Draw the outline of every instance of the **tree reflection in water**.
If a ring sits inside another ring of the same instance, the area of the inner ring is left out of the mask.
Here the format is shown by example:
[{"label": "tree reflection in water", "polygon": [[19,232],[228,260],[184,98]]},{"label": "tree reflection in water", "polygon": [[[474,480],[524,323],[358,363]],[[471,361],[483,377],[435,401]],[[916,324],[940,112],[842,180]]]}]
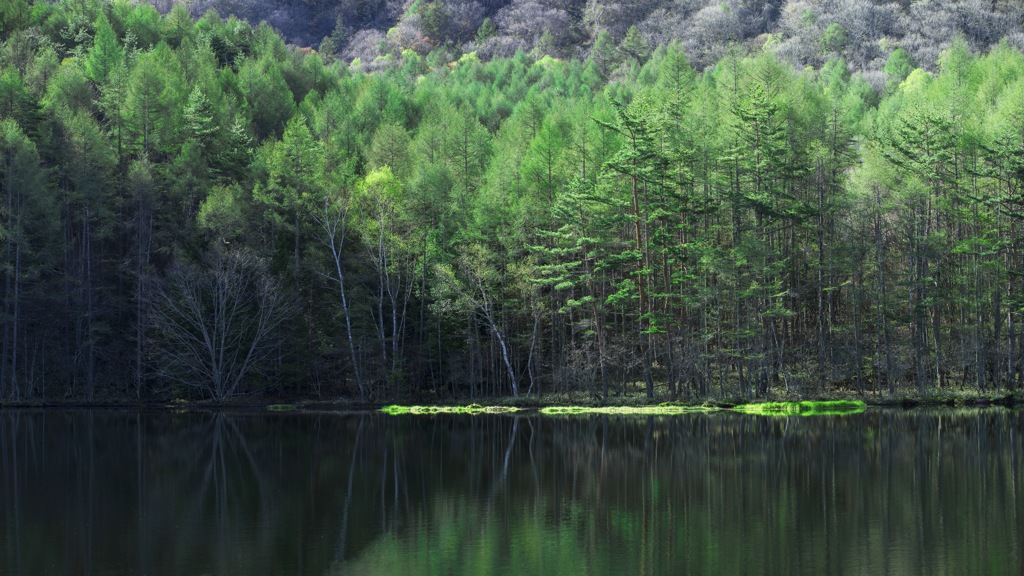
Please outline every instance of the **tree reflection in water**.
[{"label": "tree reflection in water", "polygon": [[938,573],[1021,574],[1024,514],[1020,411],[994,410],[897,413],[876,410],[856,416],[776,419],[724,414],[663,418],[500,416],[389,417],[372,414],[143,413],[90,411],[0,411],[0,574],[110,573],[139,574],[494,574],[498,573],[775,574],[933,574]]}]

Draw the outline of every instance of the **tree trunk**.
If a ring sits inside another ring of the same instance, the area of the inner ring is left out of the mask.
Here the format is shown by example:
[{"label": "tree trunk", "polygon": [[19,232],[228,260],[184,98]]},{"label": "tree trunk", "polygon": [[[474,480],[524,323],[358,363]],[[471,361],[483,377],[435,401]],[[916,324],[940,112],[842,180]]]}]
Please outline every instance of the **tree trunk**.
[{"label": "tree trunk", "polygon": [[[884,249],[882,229],[881,204],[880,190],[876,188],[875,193],[876,209],[874,226],[875,230],[875,252],[877,272],[878,304],[878,324],[880,328],[878,333],[879,347],[879,352],[884,355],[884,377],[889,394],[893,395],[895,391],[892,379],[892,358],[889,335],[886,287]],[[881,395],[881,377],[878,382],[878,391]]]},{"label": "tree trunk", "polygon": [[334,279],[338,285],[344,316],[347,340],[354,376],[361,401],[367,401],[367,391],[361,375],[359,358],[355,346],[348,300],[344,280],[344,274],[341,267],[341,251],[343,247],[346,229],[346,215],[342,206],[331,206],[328,198],[324,205],[324,213],[316,217],[325,233],[325,242],[331,253],[335,271]]},{"label": "tree trunk", "polygon": [[519,389],[518,384],[510,358],[508,347],[504,336],[498,325],[493,311],[483,286],[478,283],[477,287],[481,294],[483,306],[483,314],[498,342],[500,349],[503,363],[506,370],[514,397],[519,397]]}]

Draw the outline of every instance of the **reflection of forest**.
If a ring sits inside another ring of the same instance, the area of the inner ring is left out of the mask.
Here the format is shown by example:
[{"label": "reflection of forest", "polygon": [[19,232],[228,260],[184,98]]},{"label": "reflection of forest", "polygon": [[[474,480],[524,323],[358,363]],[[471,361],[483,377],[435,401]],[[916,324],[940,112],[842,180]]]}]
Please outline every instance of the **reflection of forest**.
[{"label": "reflection of forest", "polygon": [[1021,411],[988,410],[926,413],[876,412],[841,418],[773,419],[724,414],[664,418],[504,416],[395,418],[372,415],[275,415],[17,411],[0,413],[0,574],[104,573],[171,574],[354,574],[643,573],[844,574],[1021,573],[1024,520]]}]

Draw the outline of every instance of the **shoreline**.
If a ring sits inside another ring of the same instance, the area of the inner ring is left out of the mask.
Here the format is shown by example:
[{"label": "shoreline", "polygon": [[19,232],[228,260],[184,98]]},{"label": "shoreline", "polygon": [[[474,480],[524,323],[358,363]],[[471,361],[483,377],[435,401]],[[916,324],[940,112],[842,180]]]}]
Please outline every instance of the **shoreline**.
[{"label": "shoreline", "polygon": [[649,399],[641,395],[615,397],[606,402],[584,394],[574,395],[563,394],[514,398],[510,397],[480,398],[465,400],[448,399],[402,398],[379,402],[367,402],[346,398],[329,399],[317,398],[264,398],[242,397],[221,401],[187,401],[178,399],[128,400],[109,399],[89,401],[85,400],[63,401],[39,400],[0,402],[0,410],[43,409],[223,410],[228,411],[309,412],[336,411],[428,414],[451,413],[506,413],[518,411],[567,414],[578,413],[660,414],[664,415],[729,411],[740,413],[761,413],[766,405],[779,406],[773,412],[797,410],[783,407],[804,404],[810,412],[818,409],[810,406],[839,402],[860,404],[864,408],[983,408],[992,407],[1015,408],[1024,406],[1024,393],[1003,391],[986,394],[970,391],[931,390],[922,395],[916,393],[881,397],[870,395],[860,396],[853,394],[800,397],[779,395],[768,398],[712,398],[699,401],[674,400],[662,398]]}]

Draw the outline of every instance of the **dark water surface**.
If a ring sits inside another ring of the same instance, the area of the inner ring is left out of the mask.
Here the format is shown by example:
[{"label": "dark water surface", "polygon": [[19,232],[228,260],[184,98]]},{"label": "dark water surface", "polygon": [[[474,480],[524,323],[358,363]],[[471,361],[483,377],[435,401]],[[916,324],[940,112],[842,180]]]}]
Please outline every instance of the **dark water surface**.
[{"label": "dark water surface", "polygon": [[867,575],[1024,574],[1024,473],[1021,411],[993,410],[931,412],[870,411],[856,416],[776,419],[724,414],[664,418],[505,416],[390,417],[378,415],[193,413],[93,411],[0,411],[0,574],[286,575],[291,574],[426,575],[862,574]]}]

